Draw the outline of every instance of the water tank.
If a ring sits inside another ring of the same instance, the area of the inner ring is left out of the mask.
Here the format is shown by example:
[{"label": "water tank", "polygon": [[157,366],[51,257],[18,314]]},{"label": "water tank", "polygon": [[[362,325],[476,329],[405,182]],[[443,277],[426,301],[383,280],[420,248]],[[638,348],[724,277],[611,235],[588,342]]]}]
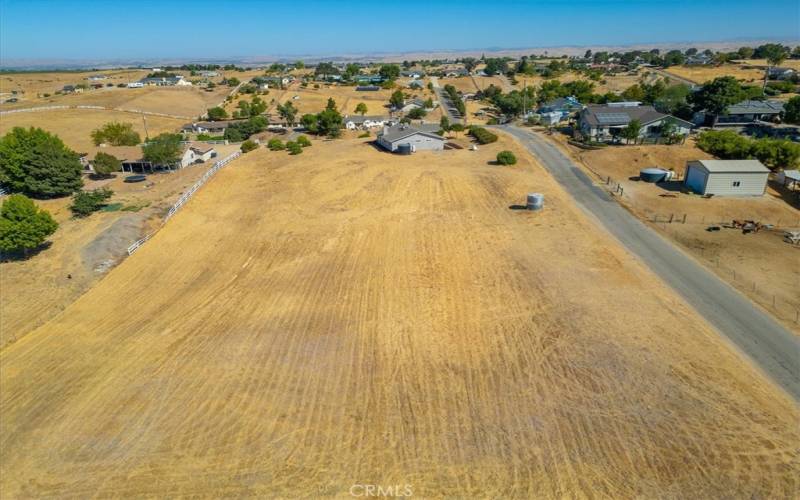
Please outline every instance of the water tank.
[{"label": "water tank", "polygon": [[539,193],[532,193],[527,195],[527,201],[526,208],[529,210],[539,210],[543,207],[544,199],[544,195]]},{"label": "water tank", "polygon": [[645,182],[652,183],[662,182],[666,179],[668,171],[658,168],[645,168],[640,171],[640,179]]},{"label": "water tank", "polygon": [[396,152],[401,155],[410,155],[412,152],[412,145],[408,143],[404,143],[406,144],[401,144],[397,146]]}]

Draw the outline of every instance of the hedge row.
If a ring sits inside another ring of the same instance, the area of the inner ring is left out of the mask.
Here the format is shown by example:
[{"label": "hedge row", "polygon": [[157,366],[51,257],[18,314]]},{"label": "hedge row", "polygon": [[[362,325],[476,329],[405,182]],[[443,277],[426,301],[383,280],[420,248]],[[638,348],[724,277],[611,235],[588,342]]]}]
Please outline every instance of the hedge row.
[{"label": "hedge row", "polygon": [[498,136],[484,128],[476,126],[472,126],[470,129],[470,134],[481,144],[487,144],[495,142],[498,140]]}]

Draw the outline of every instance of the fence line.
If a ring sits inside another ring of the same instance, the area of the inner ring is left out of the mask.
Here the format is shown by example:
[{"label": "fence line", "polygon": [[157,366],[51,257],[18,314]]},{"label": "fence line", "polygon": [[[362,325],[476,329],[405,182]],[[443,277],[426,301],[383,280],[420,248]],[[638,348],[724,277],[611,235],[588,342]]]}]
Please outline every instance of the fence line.
[{"label": "fence line", "polygon": [[800,218],[782,217],[766,220],[760,219],[751,215],[710,215],[702,214],[698,215],[683,213],[672,213],[666,214],[650,213],[646,216],[651,222],[663,224],[668,223],[693,224],[700,224],[719,225],[728,224],[735,220],[753,220],[763,225],[770,226],[777,228],[800,228]]},{"label": "fence line", "polygon": [[187,116],[133,109],[121,108],[116,108],[92,105],[60,105],[58,106],[44,106],[28,108],[0,111],[0,116],[16,113],[71,109],[92,110],[101,110],[114,111],[165,117],[186,120],[192,120],[196,117]]},{"label": "fence line", "polygon": [[[229,163],[242,155],[241,151],[238,151],[217,162],[188,190],[182,194],[178,200],[169,210],[162,221],[161,226],[167,223],[167,221],[179,211],[182,207],[193,195],[197,191],[212,177],[221,169]],[[129,255],[131,255],[155,234],[157,230],[138,240],[129,246],[127,250]]]}]

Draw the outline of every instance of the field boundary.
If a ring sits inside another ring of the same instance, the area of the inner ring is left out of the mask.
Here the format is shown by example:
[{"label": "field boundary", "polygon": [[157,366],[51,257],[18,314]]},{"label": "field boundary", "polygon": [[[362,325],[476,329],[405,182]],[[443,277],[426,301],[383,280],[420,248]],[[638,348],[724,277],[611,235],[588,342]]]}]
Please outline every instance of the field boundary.
[{"label": "field boundary", "polygon": [[33,112],[76,109],[81,110],[90,110],[113,111],[157,116],[187,120],[191,120],[195,119],[194,117],[164,113],[124,108],[117,108],[92,105],[60,105],[56,106],[46,106],[0,111],[0,116],[2,116],[16,113]]},{"label": "field boundary", "polygon": [[222,168],[235,159],[242,155],[241,151],[237,151],[217,162],[188,190],[182,194],[180,198],[170,208],[163,220],[160,227],[135,242],[128,247],[127,252],[129,256],[131,255],[147,241],[154,236],[156,232],[172,218],[193,195],[197,191]]}]

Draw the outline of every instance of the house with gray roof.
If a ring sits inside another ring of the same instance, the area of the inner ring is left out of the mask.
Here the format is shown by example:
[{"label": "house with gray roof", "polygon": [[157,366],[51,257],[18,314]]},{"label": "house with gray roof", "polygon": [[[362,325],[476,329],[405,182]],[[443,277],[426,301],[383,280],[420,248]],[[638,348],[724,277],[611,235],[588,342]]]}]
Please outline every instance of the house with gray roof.
[{"label": "house with gray roof", "polygon": [[402,152],[409,153],[424,150],[430,150],[439,151],[443,150],[445,141],[443,137],[433,132],[427,131],[422,128],[403,123],[390,126],[384,126],[383,130],[377,135],[377,144],[391,152]]},{"label": "house with gray roof", "polygon": [[653,139],[661,137],[664,125],[670,124],[673,129],[673,133],[684,137],[689,134],[693,123],[656,111],[652,106],[624,106],[602,105],[600,106],[588,106],[581,111],[578,120],[578,129],[584,138],[598,142],[608,142],[617,140],[623,129],[636,119],[641,126],[639,139]]},{"label": "house with gray roof", "polygon": [[773,122],[777,120],[784,109],[784,103],[780,101],[772,100],[759,101],[755,100],[746,100],[739,103],[729,106],[723,114],[716,116],[716,123],[714,114],[707,111],[700,111],[694,115],[693,120],[695,124],[710,126],[714,125],[721,126],[740,126],[760,122]]}]

